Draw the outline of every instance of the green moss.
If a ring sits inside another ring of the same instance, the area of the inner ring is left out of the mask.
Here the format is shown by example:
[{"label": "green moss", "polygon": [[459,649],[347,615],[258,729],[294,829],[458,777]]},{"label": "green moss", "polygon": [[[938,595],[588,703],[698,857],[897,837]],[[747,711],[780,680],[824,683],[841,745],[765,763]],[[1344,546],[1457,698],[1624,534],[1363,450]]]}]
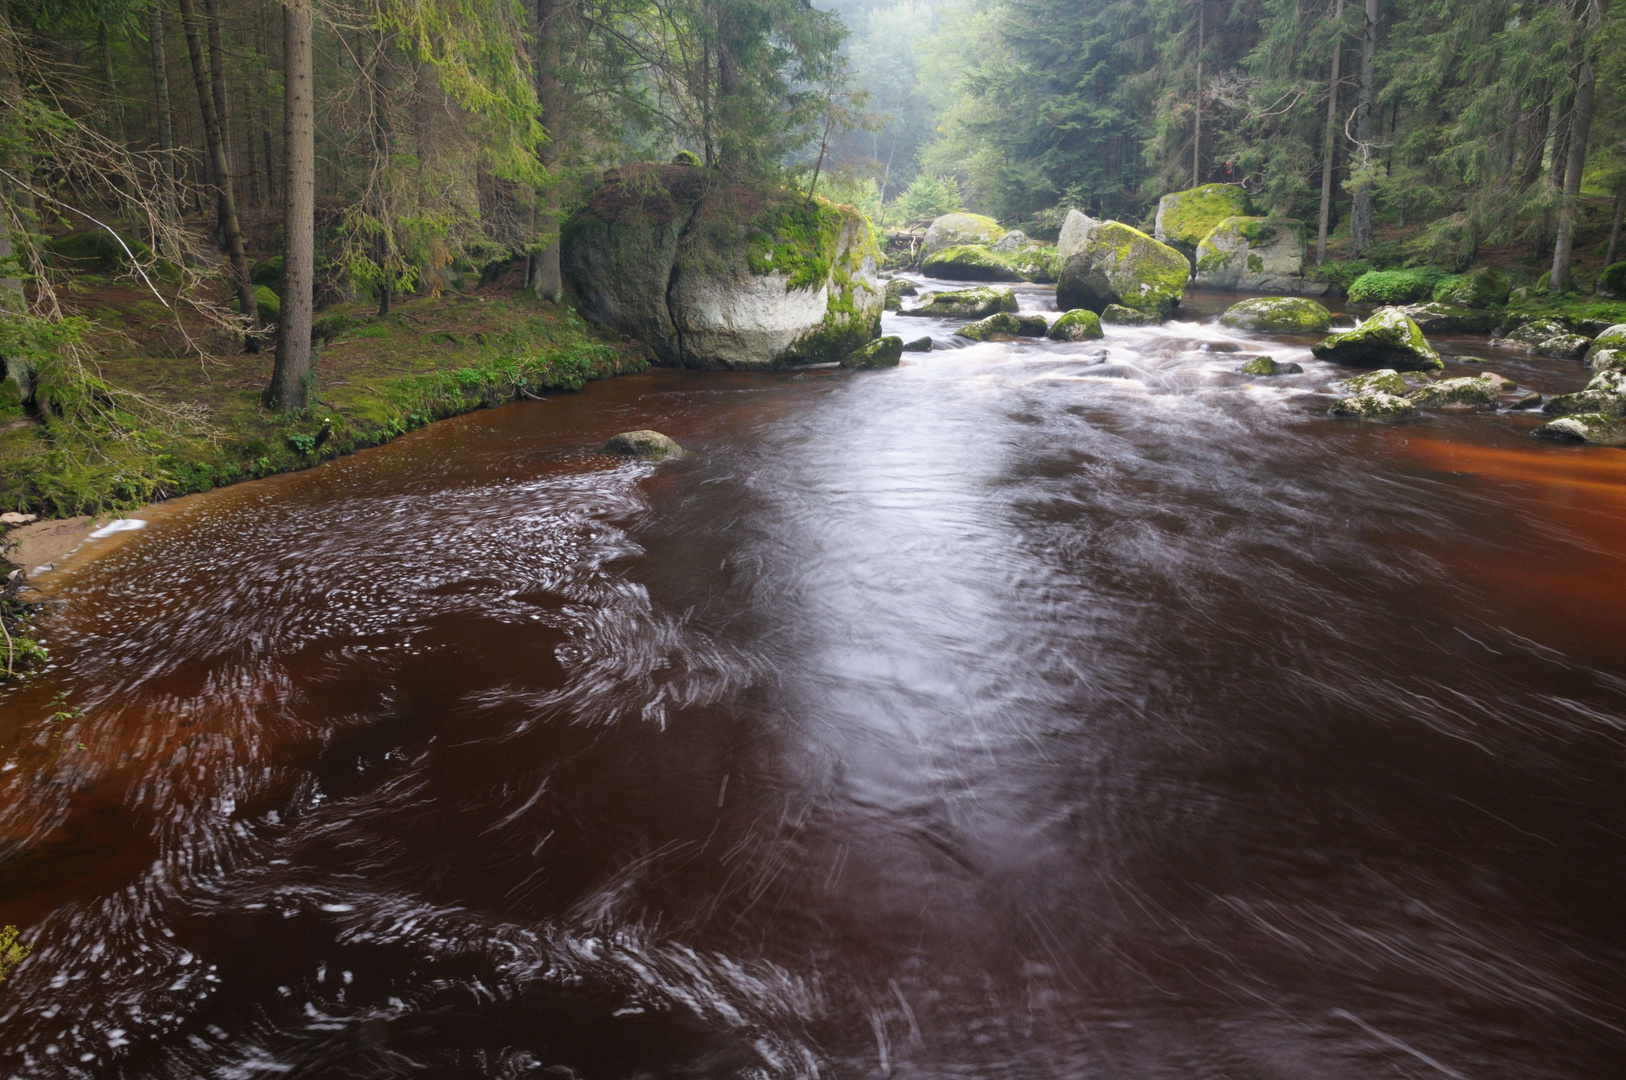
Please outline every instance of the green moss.
[{"label": "green moss", "polygon": [[1247,255],[1247,262],[1248,270],[1253,273],[1262,273],[1264,269],[1264,262],[1261,256],[1251,252]]},{"label": "green moss", "polygon": [[283,256],[279,255],[255,264],[251,271],[251,282],[257,286],[266,286],[280,292],[282,280],[283,264]]},{"label": "green moss", "polygon": [[1301,374],[1304,370],[1298,363],[1282,363],[1267,355],[1256,357],[1242,365],[1239,371],[1243,374],[1272,377],[1293,374]]},{"label": "green moss", "polygon": [[1480,267],[1468,273],[1444,277],[1436,284],[1432,294],[1432,300],[1474,310],[1482,310],[1506,304],[1510,291],[1510,283],[1505,275],[1491,267]]},{"label": "green moss", "polygon": [[1420,388],[1409,395],[1409,399],[1419,407],[1495,409],[1500,391],[1500,381],[1474,377],[1439,380]]},{"label": "green moss", "polygon": [[1015,313],[1018,309],[1018,302],[1013,291],[1007,287],[984,286],[975,288],[938,293],[930,297],[926,304],[917,310],[919,314],[944,317],[980,318],[999,312]]},{"label": "green moss", "polygon": [[1012,339],[1022,335],[1022,324],[1016,315],[1005,312],[1001,312],[964,326],[956,331],[956,336],[964,337],[977,342],[1004,339]]},{"label": "green moss", "polygon": [[1331,314],[1324,306],[1313,300],[1299,297],[1269,297],[1246,300],[1234,305],[1221,316],[1222,324],[1235,328],[1267,332],[1297,334],[1312,334],[1325,333],[1331,325]]},{"label": "green moss", "polygon": [[1101,319],[1094,312],[1081,308],[1075,308],[1064,313],[1050,326],[1046,336],[1055,341],[1072,342],[1099,339],[1104,336]]},{"label": "green moss", "polygon": [[[45,247],[70,269],[111,273],[120,273],[130,269],[130,260],[119,240],[106,230],[99,228],[52,238],[46,241]],[[150,261],[152,254],[150,247],[139,239],[124,237],[124,244],[143,262]]]},{"label": "green moss", "polygon": [[1402,305],[1431,298],[1436,286],[1445,275],[1437,269],[1427,267],[1401,270],[1367,272],[1349,286],[1348,295],[1352,302],[1376,305]]},{"label": "green moss", "polygon": [[1329,411],[1336,416],[1378,421],[1391,421],[1411,418],[1417,415],[1417,406],[1405,398],[1380,391],[1369,391],[1336,401]]},{"label": "green moss", "polygon": [[1106,324],[1138,326],[1157,325],[1160,321],[1158,316],[1130,308],[1120,304],[1108,304],[1100,314],[1100,322]]},{"label": "green moss", "polygon": [[1211,184],[1165,196],[1160,206],[1157,218],[1157,229],[1166,242],[1183,244],[1194,249],[1219,222],[1229,217],[1251,215],[1253,209],[1247,193],[1237,186]]},{"label": "green moss", "polygon": [[810,289],[822,287],[829,276],[839,249],[839,243],[846,216],[841,208],[820,198],[810,200],[794,197],[783,197],[748,224],[746,265],[756,274],[780,273],[786,275],[790,289]]},{"label": "green moss", "polygon": [[870,342],[851,353],[840,361],[840,366],[848,369],[863,370],[897,366],[900,362],[904,344],[901,337],[887,335]]},{"label": "green moss", "polygon": [[930,276],[953,280],[1022,280],[1023,275],[1015,270],[1009,258],[980,245],[959,245],[946,248],[932,254],[922,262],[921,271]]},{"label": "green moss", "polygon": [[1443,367],[1443,362],[1414,322],[1402,312],[1391,307],[1377,313],[1352,330],[1331,336],[1311,348],[1317,358],[1346,364],[1385,364],[1391,367],[1415,370],[1436,370]]}]

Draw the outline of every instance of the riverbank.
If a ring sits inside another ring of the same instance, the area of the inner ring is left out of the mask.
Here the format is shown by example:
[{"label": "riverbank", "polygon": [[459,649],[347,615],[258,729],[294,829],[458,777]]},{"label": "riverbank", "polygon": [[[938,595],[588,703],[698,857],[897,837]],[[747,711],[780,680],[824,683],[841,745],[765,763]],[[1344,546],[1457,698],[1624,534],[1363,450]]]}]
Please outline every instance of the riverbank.
[{"label": "riverbank", "polygon": [[644,370],[652,359],[644,345],[597,330],[569,309],[538,300],[522,288],[515,271],[477,289],[405,300],[381,318],[370,301],[340,304],[323,311],[318,328],[328,339],[321,352],[313,407],[303,415],[275,414],[259,402],[273,358],[226,349],[206,321],[176,301],[168,310],[140,285],[83,274],[63,292],[68,313],[92,320],[86,341],[95,356],[82,406],[44,420],[26,416],[8,379],[0,396],[0,505],[52,519],[101,514],[269,475],[300,470],[391,439],[435,420],[527,397],[578,389],[588,381]]}]

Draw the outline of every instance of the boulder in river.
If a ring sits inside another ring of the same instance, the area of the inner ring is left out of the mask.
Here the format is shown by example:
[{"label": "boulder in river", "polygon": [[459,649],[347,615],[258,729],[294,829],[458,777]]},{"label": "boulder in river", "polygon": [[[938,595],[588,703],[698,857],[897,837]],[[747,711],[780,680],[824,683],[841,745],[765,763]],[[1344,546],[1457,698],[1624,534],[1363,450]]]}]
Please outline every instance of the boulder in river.
[{"label": "boulder in river", "polygon": [[1003,238],[1006,232],[994,219],[980,215],[965,213],[952,213],[936,218],[928,228],[921,246],[922,258],[928,257],[947,248],[965,245],[977,245],[990,246]]},{"label": "boulder in river", "polygon": [[905,343],[902,347],[902,351],[907,352],[929,352],[933,350],[933,339],[929,336],[924,336]]},{"label": "boulder in river", "polygon": [[1343,385],[1353,394],[1376,391],[1403,397],[1420,387],[1428,385],[1431,380],[1426,374],[1414,371],[1401,372],[1394,369],[1380,369],[1350,378]]},{"label": "boulder in river", "polygon": [[907,278],[893,278],[886,281],[884,289],[887,296],[905,297],[918,295],[919,287],[917,282]]},{"label": "boulder in river", "polygon": [[1529,355],[1561,359],[1580,359],[1586,354],[1592,343],[1591,339],[1573,332],[1569,324],[1556,319],[1543,317],[1529,320],[1507,333],[1505,337],[1492,339],[1491,345],[1521,349]]},{"label": "boulder in river", "polygon": [[1585,354],[1585,358],[1590,364],[1598,353],[1607,350],[1626,350],[1626,324],[1616,324],[1608,327],[1598,334]]},{"label": "boulder in river", "polygon": [[956,332],[956,336],[964,337],[974,341],[1007,340],[1022,336],[1022,323],[1017,315],[1006,312],[1000,312],[961,327]]},{"label": "boulder in river", "polygon": [[1075,209],[1069,209],[1062,226],[1056,247],[1056,255],[1063,264],[1067,258],[1082,251],[1095,237],[1102,223]]},{"label": "boulder in river", "polygon": [[841,360],[840,367],[848,369],[863,370],[899,366],[904,345],[902,338],[895,336],[884,336],[868,343]]},{"label": "boulder in river", "polygon": [[1303,370],[1302,366],[1296,363],[1284,363],[1277,361],[1270,355],[1253,357],[1238,369],[1240,373],[1259,376],[1278,376],[1292,374],[1301,374]]},{"label": "boulder in river", "polygon": [[1534,436],[1567,442],[1575,442],[1614,447],[1626,446],[1626,424],[1615,416],[1598,413],[1584,413],[1559,418],[1542,425],[1532,432]]},{"label": "boulder in river", "polygon": [[992,245],[992,250],[999,254],[1012,254],[1033,243],[1022,230],[1014,229],[1007,233]]},{"label": "boulder in river", "polygon": [[902,311],[901,315],[916,316],[980,318],[1000,312],[1016,313],[1019,305],[1013,290],[1008,287],[984,286],[968,289],[937,293],[930,296],[922,306]]},{"label": "boulder in river", "polygon": [[1379,391],[1368,391],[1335,401],[1329,412],[1335,416],[1384,421],[1405,419],[1415,417],[1418,413],[1416,405],[1406,398]]},{"label": "boulder in river", "polygon": [[1450,334],[1483,333],[1492,329],[1496,319],[1491,313],[1480,310],[1473,310],[1438,301],[1431,301],[1426,303],[1405,306],[1397,308],[1410,318],[1427,334]]},{"label": "boulder in river", "polygon": [[1234,328],[1261,332],[1299,334],[1325,334],[1331,326],[1331,313],[1322,305],[1314,300],[1298,297],[1263,297],[1241,301],[1231,306],[1221,317],[1222,324]]},{"label": "boulder in river", "polygon": [[967,245],[944,248],[926,257],[922,262],[921,271],[930,276],[950,280],[989,281],[1022,281],[1022,276],[1003,258],[984,245]]},{"label": "boulder in river", "polygon": [[764,369],[839,359],[878,335],[884,297],[877,276],[878,251],[863,213],[786,189],[747,188],[728,183],[703,168],[642,164],[611,171],[561,233],[561,265],[588,318],[648,343],[662,363],[672,366],[719,369]]},{"label": "boulder in river", "polygon": [[1330,336],[1312,347],[1312,353],[1319,359],[1339,363],[1361,365],[1384,364],[1396,369],[1415,370],[1437,370],[1443,368],[1443,362],[1416,324],[1399,309],[1386,308],[1374,314],[1352,330]]},{"label": "boulder in river", "polygon": [[1626,415],[1626,373],[1618,370],[1607,370],[1598,374],[1579,392],[1554,396],[1543,405],[1543,411],[1551,415],[1594,413],[1616,416]]},{"label": "boulder in river", "polygon": [[1588,354],[1587,362],[1593,371],[1598,372],[1626,369],[1626,349],[1618,348],[1604,348]]},{"label": "boulder in river", "polygon": [[1108,304],[1100,314],[1100,321],[1105,324],[1136,326],[1158,325],[1162,321],[1158,316],[1126,307],[1120,304]]},{"label": "boulder in river", "polygon": [[1161,198],[1155,218],[1153,235],[1158,241],[1173,247],[1195,263],[1196,249],[1221,221],[1233,217],[1244,217],[1254,213],[1251,201],[1245,190],[1239,186],[1222,184],[1207,184],[1188,190],[1167,194]]},{"label": "boulder in river", "polygon": [[1462,275],[1444,280],[1434,289],[1433,300],[1450,305],[1477,311],[1506,304],[1510,293],[1510,283],[1505,275],[1491,267],[1481,267]]},{"label": "boulder in river", "polygon": [[1075,342],[1100,338],[1104,336],[1100,317],[1093,312],[1082,308],[1076,308],[1065,312],[1049,327],[1046,336],[1055,341],[1066,342]]},{"label": "boulder in river", "polygon": [[1326,282],[1310,281],[1304,277],[1304,261],[1307,248],[1304,223],[1291,219],[1236,216],[1223,219],[1199,243],[1196,253],[1196,284],[1201,287],[1264,292],[1325,294],[1329,287]]},{"label": "boulder in river", "polygon": [[1482,377],[1464,377],[1438,380],[1413,391],[1408,399],[1421,408],[1458,409],[1495,409],[1501,388],[1501,380],[1493,375],[1490,379]]},{"label": "boulder in river", "polygon": [[1085,308],[1098,313],[1113,303],[1166,318],[1179,302],[1190,276],[1189,263],[1178,251],[1123,223],[1112,221],[1101,224],[1082,250],[1065,259],[1057,287],[1057,305],[1064,309]]},{"label": "boulder in river", "polygon": [[677,458],[685,456],[685,450],[671,438],[657,431],[646,429],[619,433],[607,441],[603,449],[607,452],[630,456],[657,458]]}]

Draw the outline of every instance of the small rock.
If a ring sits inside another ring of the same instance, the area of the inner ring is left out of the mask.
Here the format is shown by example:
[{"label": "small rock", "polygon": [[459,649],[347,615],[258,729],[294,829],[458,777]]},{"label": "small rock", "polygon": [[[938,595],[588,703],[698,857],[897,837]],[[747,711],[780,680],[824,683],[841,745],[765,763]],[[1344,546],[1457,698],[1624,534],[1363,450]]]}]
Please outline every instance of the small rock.
[{"label": "small rock", "polygon": [[1508,407],[1514,410],[1526,410],[1535,408],[1541,405],[1544,400],[1543,395],[1530,391]]},{"label": "small rock", "polygon": [[1049,328],[1047,320],[1041,314],[1017,315],[1018,327],[1018,335],[1025,337],[1045,337]]},{"label": "small rock", "polygon": [[38,515],[13,512],[0,513],[0,525],[13,526],[27,524],[38,520]]},{"label": "small rock", "polygon": [[929,297],[923,306],[899,312],[904,316],[960,317],[979,319],[1000,312],[1015,313],[1018,309],[1018,303],[1013,290],[1008,287],[983,286],[969,289],[937,293]]},{"label": "small rock", "polygon": [[1100,315],[1100,321],[1105,324],[1136,326],[1159,325],[1163,320],[1156,315],[1139,311],[1115,303],[1106,305]]},{"label": "small rock", "polygon": [[1346,381],[1345,385],[1352,393],[1381,392],[1403,397],[1420,387],[1427,385],[1430,381],[1426,375],[1416,372],[1399,372],[1393,369],[1381,369],[1353,377]]},{"label": "small rock", "polygon": [[1243,364],[1239,371],[1244,374],[1263,376],[1274,376],[1303,373],[1303,368],[1297,363],[1282,363],[1277,361],[1272,357],[1267,355],[1256,357]]},{"label": "small rock", "polygon": [[903,278],[894,278],[887,281],[884,290],[886,295],[900,297],[918,295],[918,284],[911,279]]},{"label": "small rock", "polygon": [[885,336],[872,341],[841,360],[840,365],[843,369],[864,370],[897,366],[900,362],[904,344],[902,338],[897,336]]},{"label": "small rock", "polygon": [[956,331],[956,335],[980,342],[992,340],[1013,338],[1022,335],[1022,321],[1014,314],[1001,312],[969,324]]},{"label": "small rock", "polygon": [[1626,446],[1626,424],[1615,417],[1596,413],[1588,413],[1562,417],[1542,425],[1533,431],[1533,435],[1558,441],[1583,443],[1606,446]]},{"label": "small rock", "polygon": [[676,458],[685,456],[686,451],[670,437],[649,428],[616,434],[604,446],[605,451],[622,455],[657,458]]},{"label": "small rock", "polygon": [[933,339],[929,336],[925,336],[906,343],[902,347],[902,351],[907,352],[930,352],[933,348]]},{"label": "small rock", "polygon": [[1418,411],[1416,405],[1406,398],[1379,391],[1368,391],[1336,401],[1329,411],[1332,415],[1382,421],[1405,419],[1415,417]]},{"label": "small rock", "polygon": [[1104,337],[1100,317],[1093,312],[1083,308],[1077,308],[1065,312],[1048,328],[1047,335],[1051,340],[1063,342],[1074,342]]},{"label": "small rock", "polygon": [[1500,389],[1500,380],[1492,381],[1477,377],[1464,377],[1439,380],[1412,392],[1407,398],[1418,407],[1450,409],[1495,409]]}]

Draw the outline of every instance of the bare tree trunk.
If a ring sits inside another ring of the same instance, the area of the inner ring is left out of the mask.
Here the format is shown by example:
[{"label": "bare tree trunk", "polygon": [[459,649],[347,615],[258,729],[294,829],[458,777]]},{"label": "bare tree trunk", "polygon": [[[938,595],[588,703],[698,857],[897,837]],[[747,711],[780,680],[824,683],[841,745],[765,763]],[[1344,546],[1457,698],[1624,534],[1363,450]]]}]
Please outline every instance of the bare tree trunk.
[{"label": "bare tree trunk", "polygon": [[[233,143],[230,137],[230,117],[227,100],[225,74],[226,60],[222,35],[219,0],[204,0],[205,22],[207,33],[211,80],[211,89],[218,121],[221,141],[226,150],[228,168],[232,166],[232,151]],[[228,175],[235,177],[235,172]]]},{"label": "bare tree trunk", "polygon": [[1604,263],[1605,268],[1612,265],[1617,261],[1623,224],[1626,219],[1626,186],[1617,191],[1614,199],[1611,234]]},{"label": "bare tree trunk", "polygon": [[259,351],[259,320],[229,171],[206,58],[194,0],[180,0],[183,29],[185,34],[203,121],[210,159],[216,179],[218,215],[236,281],[236,290],[241,308],[251,328],[244,341],[249,352]]},{"label": "bare tree trunk", "polygon": [[1576,87],[1572,80],[1567,82],[1552,112],[1552,148],[1549,172],[1550,181],[1554,188],[1561,191],[1565,185],[1565,172],[1569,158],[1569,140],[1573,124]]},{"label": "bare tree trunk", "polygon": [[314,375],[311,364],[314,270],[314,198],[315,176],[312,36],[312,14],[307,0],[284,0],[284,88],[285,144],[283,285],[280,330],[272,380],[267,393],[268,404],[284,412],[305,409]]},{"label": "bare tree trunk", "polygon": [[[1569,139],[1569,150],[1562,201],[1560,208],[1549,288],[1550,293],[1556,295],[1569,290],[1572,285],[1572,262],[1578,198],[1587,154],[1590,125],[1593,111],[1595,80],[1590,53],[1590,41],[1583,46],[1588,52],[1581,61],[1573,117]],[[1600,10],[1604,0],[1599,0]]]},{"label": "bare tree trunk", "polygon": [[[1323,143],[1324,158],[1318,231],[1317,264],[1325,263],[1330,225],[1337,137],[1339,86],[1341,80],[1342,38],[1340,34],[1334,41],[1328,85],[1328,104]],[[1341,20],[1344,0],[1336,0],[1334,15],[1335,24]]]},{"label": "bare tree trunk", "polygon": [[[1378,0],[1365,0],[1365,21],[1362,52],[1360,94],[1356,120],[1356,140],[1362,166],[1369,166],[1373,140],[1373,113],[1376,89],[1375,62],[1378,19]],[[1351,216],[1351,232],[1357,252],[1365,252],[1373,243],[1374,192],[1368,177],[1355,192]]]},{"label": "bare tree trunk", "polygon": [[1196,58],[1196,89],[1192,173],[1192,188],[1197,187],[1201,183],[1200,167],[1202,110],[1202,53],[1205,42],[1205,23],[1206,5],[1204,0],[1198,0],[1198,44]]},{"label": "bare tree trunk", "polygon": [[534,27],[537,44],[537,93],[550,142],[540,150],[541,164],[553,177],[542,197],[540,231],[546,242],[531,258],[531,286],[537,297],[558,303],[563,294],[559,241],[560,194],[557,178],[561,142],[566,134],[562,85],[559,77],[561,57],[558,0],[536,0],[533,11]]},{"label": "bare tree trunk", "polygon": [[128,143],[124,114],[112,62],[110,37],[106,20],[98,21],[98,44],[102,67],[102,72],[108,96],[110,118],[114,134],[120,147],[126,147]]},{"label": "bare tree trunk", "polygon": [[1545,151],[1551,112],[1548,103],[1544,102],[1534,108],[1522,125],[1525,129],[1525,142],[1517,187],[1520,192],[1527,189],[1540,177],[1543,155]]},{"label": "bare tree trunk", "polygon": [[173,109],[171,100],[164,43],[165,21],[161,0],[152,0],[149,10],[149,48],[157,116],[157,131],[160,155],[161,205],[166,216],[173,219],[178,215],[174,154]]}]

